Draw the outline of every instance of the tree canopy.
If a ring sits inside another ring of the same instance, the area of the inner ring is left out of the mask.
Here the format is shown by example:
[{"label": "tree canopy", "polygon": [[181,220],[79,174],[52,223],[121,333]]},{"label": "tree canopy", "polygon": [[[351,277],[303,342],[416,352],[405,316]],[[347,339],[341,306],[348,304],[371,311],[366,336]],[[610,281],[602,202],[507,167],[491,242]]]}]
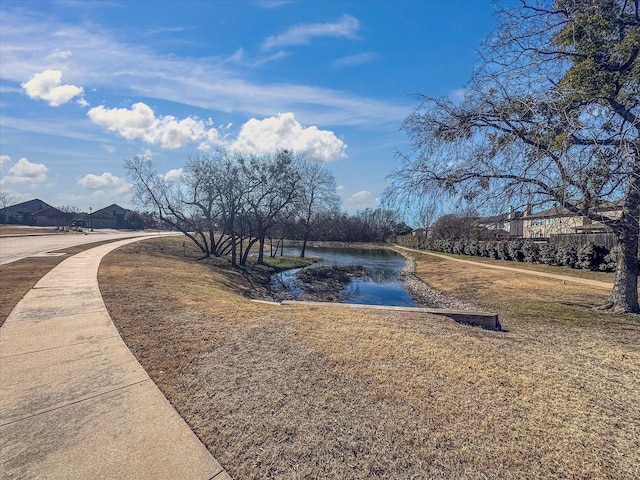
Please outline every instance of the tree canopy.
[{"label": "tree canopy", "polygon": [[[521,0],[517,5],[498,12],[498,29],[487,40],[482,50],[482,63],[469,81],[464,101],[457,103],[449,99],[419,95],[420,104],[402,125],[412,141],[412,152],[400,154],[402,166],[389,175],[391,196],[411,198],[439,191],[448,193],[462,202],[499,205],[499,210],[510,204],[547,206],[552,203],[606,225],[615,233],[622,252],[609,305],[620,311],[638,311],[637,277],[638,273],[638,218],[640,203],[640,60],[640,0]],[[622,215],[609,215],[598,208],[610,202],[620,202]]]}]

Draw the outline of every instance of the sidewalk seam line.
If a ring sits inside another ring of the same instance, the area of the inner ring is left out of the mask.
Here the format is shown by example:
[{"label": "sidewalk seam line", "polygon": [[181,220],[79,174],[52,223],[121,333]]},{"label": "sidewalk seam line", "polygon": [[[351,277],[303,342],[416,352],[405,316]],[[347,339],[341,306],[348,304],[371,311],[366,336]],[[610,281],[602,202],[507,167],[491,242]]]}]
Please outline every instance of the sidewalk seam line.
[{"label": "sidewalk seam line", "polygon": [[13,357],[31,354],[34,353],[38,353],[70,347],[87,344],[93,343],[97,343],[101,341],[110,339],[115,338],[121,338],[120,335],[109,335],[111,336],[100,337],[95,339],[89,340],[68,344],[62,345],[26,352],[17,353],[5,356],[0,356],[0,359],[12,358]]},{"label": "sidewalk seam line", "polygon": [[221,466],[221,470],[218,472],[212,477],[208,480],[215,480],[215,478],[221,475],[226,473],[225,469]]},{"label": "sidewalk seam line", "polygon": [[[47,321],[55,320],[63,318],[66,319],[72,317],[86,315],[86,314],[103,313],[104,309],[101,305],[95,308],[95,309],[83,311],[78,313],[70,313],[59,315],[55,315],[47,318],[43,320],[36,320],[28,318],[24,319],[16,320],[9,320],[9,316],[5,319],[5,324],[20,323],[30,322],[39,323]],[[34,309],[33,312],[37,311],[37,309]]]},{"label": "sidewalk seam line", "polygon": [[124,389],[151,381],[151,378],[147,376],[147,378],[136,382],[119,387],[83,398],[65,403],[52,408],[40,411],[8,422],[0,425],[0,428],[25,420],[32,418],[64,408],[84,402],[84,401],[93,399]]}]

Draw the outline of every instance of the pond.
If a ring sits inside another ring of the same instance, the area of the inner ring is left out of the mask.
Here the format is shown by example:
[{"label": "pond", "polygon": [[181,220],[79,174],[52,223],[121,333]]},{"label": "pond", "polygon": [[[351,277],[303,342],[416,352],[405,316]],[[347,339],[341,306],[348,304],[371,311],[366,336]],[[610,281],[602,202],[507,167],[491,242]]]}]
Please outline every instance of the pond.
[{"label": "pond", "polygon": [[[337,301],[344,303],[397,306],[417,306],[407,291],[400,277],[405,261],[404,257],[391,250],[380,248],[362,248],[346,247],[342,248],[326,247],[311,247],[307,246],[306,257],[319,257],[323,259],[306,268],[363,266],[366,273],[362,276],[352,279],[341,292]],[[271,280],[271,287],[274,292],[284,294],[280,296],[292,299],[300,299],[304,298],[305,291],[293,283],[299,268],[275,274]],[[284,248],[284,255],[298,255],[300,250],[296,247]]]}]

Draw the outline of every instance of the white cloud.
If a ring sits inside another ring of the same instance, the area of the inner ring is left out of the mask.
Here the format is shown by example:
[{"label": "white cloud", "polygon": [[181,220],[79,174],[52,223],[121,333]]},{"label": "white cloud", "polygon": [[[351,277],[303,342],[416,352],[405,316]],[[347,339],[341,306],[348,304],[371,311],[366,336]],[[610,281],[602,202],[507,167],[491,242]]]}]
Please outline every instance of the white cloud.
[{"label": "white cloud", "polygon": [[3,183],[26,183],[37,184],[45,182],[47,179],[48,168],[43,164],[30,162],[25,158],[20,158],[9,170],[7,175],[2,179]]},{"label": "white cloud", "polygon": [[[61,85],[62,72],[58,70],[46,70],[35,75],[27,82],[21,84],[27,95],[33,99],[47,101],[49,105],[55,107],[67,103],[76,97],[83,95],[83,88],[71,84]],[[83,101],[82,97],[79,102]]]},{"label": "white cloud", "polygon": [[[226,56],[207,58],[206,62],[196,57],[171,57],[155,51],[149,46],[121,42],[111,31],[94,25],[89,28],[82,24],[70,24],[59,21],[53,16],[34,16],[15,10],[2,11],[3,18],[2,41],[0,47],[3,80],[20,83],[37,71],[46,69],[73,72],[74,81],[95,89],[119,90],[127,95],[161,99],[210,110],[226,112],[242,112],[249,117],[271,116],[273,112],[294,111],[299,119],[307,124],[328,125],[397,125],[410,113],[411,107],[394,100],[390,101],[359,96],[351,93],[301,84],[256,82],[247,78],[246,62],[260,60],[246,57],[240,51],[233,59],[242,60],[239,68]],[[52,44],[61,52],[74,52],[52,57]]]},{"label": "white cloud", "polygon": [[104,145],[100,145],[100,148],[105,151],[109,153],[114,153],[116,149],[112,146],[110,145],[106,145],[102,144]]},{"label": "white cloud", "polygon": [[162,148],[171,149],[179,148],[191,142],[200,142],[203,148],[211,144],[217,145],[221,141],[215,128],[207,128],[205,121],[192,117],[187,117],[181,120],[169,115],[156,117],[152,109],[144,103],[139,102],[132,105],[132,109],[122,108],[106,108],[102,106],[94,107],[88,111],[88,115],[92,122],[105,128],[109,131],[117,133],[129,141],[138,139],[151,144],[159,144]]},{"label": "white cloud", "polygon": [[378,55],[371,52],[364,52],[364,53],[343,57],[336,60],[331,64],[335,67],[339,68],[346,67],[350,67],[362,65],[370,63],[378,59]]},{"label": "white cloud", "polygon": [[342,185],[338,185],[336,190],[342,201],[343,208],[348,212],[354,212],[359,210],[363,210],[367,208],[376,208],[378,204],[377,200],[371,191],[366,190],[362,190],[350,195],[346,191],[345,187]]},{"label": "white cloud", "polygon": [[164,175],[164,179],[168,181],[174,181],[179,180],[183,173],[183,168],[177,168],[179,169],[174,169],[170,170]]},{"label": "white cloud", "polygon": [[338,22],[332,23],[319,23],[301,24],[291,27],[283,33],[275,36],[268,37],[263,43],[262,48],[266,50],[277,47],[308,44],[313,38],[322,37],[339,37],[354,38],[359,27],[359,21],[355,18],[349,15],[344,15]]},{"label": "white cloud", "polygon": [[105,172],[101,175],[89,174],[77,181],[79,185],[91,190],[100,191],[108,191],[117,194],[125,194],[130,192],[132,186],[125,179],[115,176],[109,172]]},{"label": "white cloud", "polygon": [[316,126],[304,127],[296,121],[293,113],[284,113],[274,117],[266,118],[262,120],[252,119],[243,125],[237,138],[228,149],[248,153],[257,153],[272,152],[279,149],[291,149],[296,153],[304,155],[307,160],[324,163],[346,157],[345,151],[347,147],[332,131],[324,130],[319,130]]},{"label": "white cloud", "polygon": [[0,155],[0,169],[6,163],[10,162],[11,161],[11,157],[7,155]]},{"label": "white cloud", "polygon": [[351,196],[352,199],[358,201],[363,201],[368,200],[371,196],[371,192],[364,190],[356,193]]},{"label": "white cloud", "polygon": [[264,8],[270,9],[273,8],[278,8],[287,4],[291,3],[293,0],[261,0],[258,4]]}]

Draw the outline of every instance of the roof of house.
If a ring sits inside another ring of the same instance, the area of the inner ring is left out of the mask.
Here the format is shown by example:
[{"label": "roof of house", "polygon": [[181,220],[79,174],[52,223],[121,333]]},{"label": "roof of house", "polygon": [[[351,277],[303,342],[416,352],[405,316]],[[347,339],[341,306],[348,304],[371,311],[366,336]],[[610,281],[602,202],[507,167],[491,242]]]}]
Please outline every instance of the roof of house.
[{"label": "roof of house", "polygon": [[32,216],[37,217],[47,217],[51,218],[56,217],[67,217],[73,215],[70,213],[66,213],[54,207],[50,206],[46,206],[46,207],[42,209],[35,212],[31,213]]},{"label": "roof of house", "polygon": [[[525,213],[524,219],[569,216],[582,215],[579,213],[573,213],[563,206],[557,205],[545,210],[527,215]],[[595,211],[600,212],[611,211],[620,209],[622,206],[622,201],[617,201],[615,202],[608,202],[604,203],[600,206],[595,208]]]},{"label": "roof of house", "polygon": [[53,208],[52,206],[41,200],[36,198],[31,200],[13,205],[6,207],[3,211],[8,214],[14,213],[27,214],[32,214],[41,210],[48,208]]},{"label": "roof of house", "polygon": [[93,212],[92,216],[95,218],[113,218],[114,211],[124,212],[128,212],[129,210],[122,207],[114,203],[108,206],[94,212]]},{"label": "roof of house", "polygon": [[511,212],[507,212],[491,216],[479,217],[476,219],[476,223],[481,224],[491,224],[505,222],[510,220],[514,220],[521,217],[524,213],[517,211],[513,211]]}]

